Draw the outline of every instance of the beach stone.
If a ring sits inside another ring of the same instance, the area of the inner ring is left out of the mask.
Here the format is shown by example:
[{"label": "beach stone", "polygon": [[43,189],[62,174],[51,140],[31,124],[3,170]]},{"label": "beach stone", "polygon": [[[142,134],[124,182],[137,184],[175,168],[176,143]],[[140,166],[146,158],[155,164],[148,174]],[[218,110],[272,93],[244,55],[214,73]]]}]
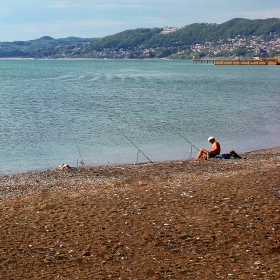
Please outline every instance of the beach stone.
[{"label": "beach stone", "polygon": [[62,169],[67,169],[71,167],[67,164],[65,163],[61,163],[63,164],[60,164],[59,168]]}]

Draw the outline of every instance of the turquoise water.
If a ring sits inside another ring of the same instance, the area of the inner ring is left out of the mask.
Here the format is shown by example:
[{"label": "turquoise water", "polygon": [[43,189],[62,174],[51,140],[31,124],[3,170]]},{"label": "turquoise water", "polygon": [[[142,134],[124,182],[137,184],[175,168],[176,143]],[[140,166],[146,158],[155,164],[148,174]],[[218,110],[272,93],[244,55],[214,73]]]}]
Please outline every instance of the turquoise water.
[{"label": "turquoise water", "polygon": [[210,147],[207,138],[213,134],[221,144],[224,153],[231,149],[241,152],[270,147],[279,146],[280,124],[280,96],[279,92],[280,66],[215,66],[211,64],[193,64],[189,61],[115,60],[1,60],[0,65],[0,80],[1,160],[0,173],[13,173],[58,167],[61,163],[67,163],[72,166],[80,165],[81,158],[86,165],[123,164],[148,161],[143,154],[138,153],[137,146],[152,161],[183,159],[196,156],[197,152],[185,139],[191,142],[196,147]]}]

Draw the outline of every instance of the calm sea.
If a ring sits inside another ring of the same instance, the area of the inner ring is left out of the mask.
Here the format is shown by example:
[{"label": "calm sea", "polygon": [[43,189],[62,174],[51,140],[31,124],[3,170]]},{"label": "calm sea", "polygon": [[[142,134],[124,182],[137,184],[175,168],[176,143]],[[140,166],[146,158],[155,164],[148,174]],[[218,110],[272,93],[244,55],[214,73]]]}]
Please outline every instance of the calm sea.
[{"label": "calm sea", "polygon": [[207,138],[211,135],[215,136],[222,146],[222,154],[233,148],[239,153],[269,147],[279,146],[280,126],[280,66],[215,66],[211,64],[193,64],[189,61],[115,60],[0,60],[0,86],[1,158],[0,173],[14,173],[58,167],[62,162],[76,167],[83,160],[86,165],[102,165],[125,164],[148,161],[146,157],[153,161],[160,161],[195,157],[197,153],[196,148],[210,148]]}]

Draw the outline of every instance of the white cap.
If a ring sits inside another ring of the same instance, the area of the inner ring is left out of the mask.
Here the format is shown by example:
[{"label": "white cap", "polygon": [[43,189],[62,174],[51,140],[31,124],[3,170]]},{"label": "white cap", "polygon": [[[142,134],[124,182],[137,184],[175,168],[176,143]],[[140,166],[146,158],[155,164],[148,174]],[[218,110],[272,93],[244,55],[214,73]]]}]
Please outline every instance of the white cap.
[{"label": "white cap", "polygon": [[210,136],[208,139],[208,141],[215,139],[213,136]]}]

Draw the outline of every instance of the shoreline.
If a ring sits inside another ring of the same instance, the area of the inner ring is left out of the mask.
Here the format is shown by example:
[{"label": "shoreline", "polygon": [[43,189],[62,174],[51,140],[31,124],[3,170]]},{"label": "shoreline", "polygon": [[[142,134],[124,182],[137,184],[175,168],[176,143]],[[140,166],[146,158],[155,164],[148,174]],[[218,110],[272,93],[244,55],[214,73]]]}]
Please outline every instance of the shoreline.
[{"label": "shoreline", "polygon": [[[122,166],[122,167],[134,165],[135,166],[149,164],[150,162],[146,161],[145,162],[133,163],[119,163],[109,164],[111,163],[99,165],[89,165],[81,166],[83,165],[75,166],[68,166],[71,168],[78,168],[89,167],[93,168],[106,167],[115,167]],[[46,168],[34,169],[23,171],[7,173],[0,173],[0,177],[3,176],[10,176],[33,173],[40,172],[44,172],[53,170],[57,169],[64,164],[68,165],[67,161],[64,163],[59,164],[61,165]],[[157,164],[171,162],[179,162],[192,160],[196,159],[196,155],[195,156],[191,158],[179,159],[172,159],[168,160],[158,161],[151,162],[153,164]],[[263,151],[280,148],[280,146],[275,146],[277,147],[271,147],[248,151],[239,154],[243,157],[248,154],[255,153],[257,153]],[[194,154],[198,153],[198,151],[195,151]]]},{"label": "shoreline", "polygon": [[[256,150],[240,154],[241,159],[220,159],[198,160],[196,158],[180,160],[173,160],[157,162],[146,162],[135,164],[123,164],[109,165],[72,167],[67,164],[62,164],[56,168],[44,169],[12,174],[0,174],[0,200],[6,197],[15,197],[19,195],[31,194],[40,191],[40,188],[50,188],[50,190],[77,190],[85,188],[84,184],[87,183],[90,187],[95,188],[103,184],[107,185],[108,181],[123,181],[132,179],[136,180],[142,172],[150,174],[151,179],[155,172],[159,178],[165,178],[166,174],[178,173],[180,175],[187,172],[192,178],[198,175],[203,178],[219,176],[230,176],[233,174],[239,174],[252,172],[256,169],[266,169],[269,163],[274,157],[277,167],[280,156],[280,146],[278,147]],[[75,186],[71,182],[79,180]],[[219,169],[219,173],[215,172]],[[263,167],[266,163],[266,168]]]}]

